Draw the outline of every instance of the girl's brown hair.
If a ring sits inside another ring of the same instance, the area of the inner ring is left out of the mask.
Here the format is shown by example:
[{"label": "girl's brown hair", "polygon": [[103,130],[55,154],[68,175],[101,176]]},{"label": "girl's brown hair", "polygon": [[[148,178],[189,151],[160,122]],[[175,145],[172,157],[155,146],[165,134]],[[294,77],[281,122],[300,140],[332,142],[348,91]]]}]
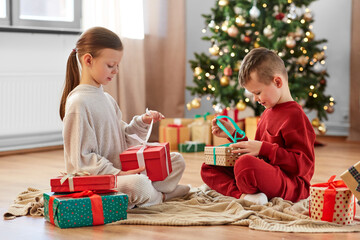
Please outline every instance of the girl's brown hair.
[{"label": "girl's brown hair", "polygon": [[265,84],[270,84],[273,78],[276,74],[280,74],[284,76],[287,81],[287,72],[283,60],[274,52],[268,49],[260,47],[261,48],[255,48],[250,51],[244,58],[241,64],[238,77],[239,83],[241,86],[245,86],[250,80],[250,74],[254,71],[256,71],[259,77],[259,81]]},{"label": "girl's brown hair", "polygon": [[76,44],[76,47],[69,55],[67,63],[65,84],[60,104],[60,117],[62,121],[65,114],[65,110],[66,100],[68,95],[75,87],[79,85],[80,81],[80,77],[79,70],[77,62],[76,53],[80,61],[81,57],[87,53],[90,53],[93,58],[97,57],[102,49],[108,48],[116,50],[123,50],[123,46],[121,41],[119,37],[113,32],[105,28],[101,27],[93,27],[84,32],[80,37]]}]

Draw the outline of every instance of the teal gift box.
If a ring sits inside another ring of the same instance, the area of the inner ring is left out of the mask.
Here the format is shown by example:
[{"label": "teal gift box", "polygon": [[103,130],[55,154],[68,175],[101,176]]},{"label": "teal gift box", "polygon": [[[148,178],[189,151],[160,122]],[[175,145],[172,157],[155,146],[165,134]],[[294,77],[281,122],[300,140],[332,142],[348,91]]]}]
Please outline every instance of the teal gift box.
[{"label": "teal gift box", "polygon": [[45,219],[51,223],[61,228],[66,228],[86,226],[100,225],[114,222],[125,219],[127,218],[128,196],[125,194],[117,192],[105,193],[95,193],[91,191],[85,191],[81,192],[64,195],[60,195],[52,193],[43,193],[44,201],[44,211]]},{"label": "teal gift box", "polygon": [[179,152],[203,152],[205,147],[205,143],[191,141],[187,141],[184,143],[179,144],[178,149],[179,147]]}]

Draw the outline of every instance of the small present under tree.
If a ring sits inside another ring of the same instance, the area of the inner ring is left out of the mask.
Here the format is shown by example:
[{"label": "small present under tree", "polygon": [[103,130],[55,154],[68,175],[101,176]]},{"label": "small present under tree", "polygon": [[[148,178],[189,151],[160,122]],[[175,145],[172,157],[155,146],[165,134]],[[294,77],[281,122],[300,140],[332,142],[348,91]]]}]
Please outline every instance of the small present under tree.
[{"label": "small present under tree", "polygon": [[315,0],[219,0],[211,10],[212,14],[204,15],[206,26],[202,31],[211,33],[201,39],[209,41],[209,53],[195,53],[195,60],[190,61],[194,74],[194,86],[187,87],[195,98],[186,106],[189,110],[200,107],[200,97],[207,96],[212,102],[213,108],[217,113],[228,107],[243,110],[248,106],[254,109],[255,115],[259,116],[264,109],[261,105],[253,101],[252,94],[239,87],[237,79],[241,61],[252,48],[264,47],[275,51],[283,60],[288,71],[290,89],[293,97],[304,109],[317,111],[317,117],[312,120],[312,125],[322,133],[326,131],[325,125],[320,121],[327,118],[327,114],[333,112],[334,99],[325,93],[328,75],[325,66],[325,39],[316,39],[312,29],[313,16],[308,6]]}]

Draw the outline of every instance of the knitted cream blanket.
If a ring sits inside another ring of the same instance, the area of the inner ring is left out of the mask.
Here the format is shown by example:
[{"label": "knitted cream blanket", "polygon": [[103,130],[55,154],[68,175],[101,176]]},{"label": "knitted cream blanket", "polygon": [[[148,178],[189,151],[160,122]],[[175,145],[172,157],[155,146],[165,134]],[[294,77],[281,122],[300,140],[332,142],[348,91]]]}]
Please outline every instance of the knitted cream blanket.
[{"label": "knitted cream blanket", "polygon": [[[229,197],[222,195],[204,185],[198,188],[192,188],[189,194],[182,198],[173,199],[162,204],[144,208],[137,208],[128,210],[128,219],[111,224],[131,224],[154,225],[177,226],[226,225],[230,225],[247,226],[252,229],[256,230],[286,232],[360,232],[360,226],[359,221],[352,225],[344,226],[331,223],[311,220],[308,215],[308,200],[303,200],[295,204],[280,198],[273,198],[270,202],[263,206],[252,204],[246,200]],[[4,215],[4,219],[11,219],[17,216],[23,216],[28,214],[42,216],[43,214],[43,202],[42,195],[43,191],[29,187],[28,190],[20,194],[14,203]]]}]

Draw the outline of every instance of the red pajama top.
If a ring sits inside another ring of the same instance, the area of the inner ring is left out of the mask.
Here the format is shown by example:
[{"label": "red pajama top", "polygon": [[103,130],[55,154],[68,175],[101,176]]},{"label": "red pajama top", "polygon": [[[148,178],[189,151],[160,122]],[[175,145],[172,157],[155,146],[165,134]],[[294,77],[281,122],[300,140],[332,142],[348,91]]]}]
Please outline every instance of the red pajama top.
[{"label": "red pajama top", "polygon": [[314,149],[315,133],[311,124],[308,118],[305,114],[301,106],[296,101],[292,101],[278,104],[272,108],[266,109],[263,113],[258,124],[255,139],[263,142],[258,156],[274,166],[278,166],[289,178],[297,178],[297,180],[304,183],[307,188],[309,185],[314,172],[314,160],[315,162]]}]

